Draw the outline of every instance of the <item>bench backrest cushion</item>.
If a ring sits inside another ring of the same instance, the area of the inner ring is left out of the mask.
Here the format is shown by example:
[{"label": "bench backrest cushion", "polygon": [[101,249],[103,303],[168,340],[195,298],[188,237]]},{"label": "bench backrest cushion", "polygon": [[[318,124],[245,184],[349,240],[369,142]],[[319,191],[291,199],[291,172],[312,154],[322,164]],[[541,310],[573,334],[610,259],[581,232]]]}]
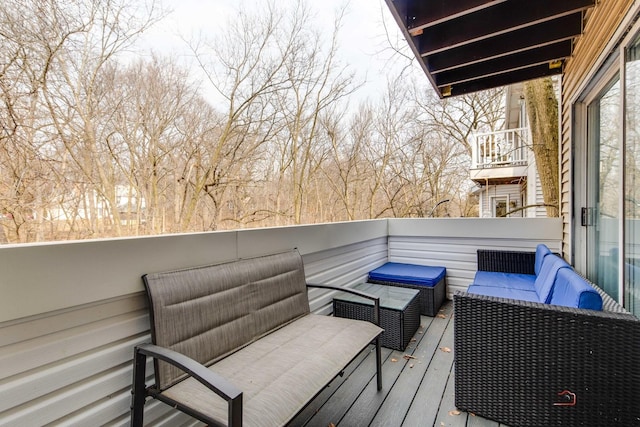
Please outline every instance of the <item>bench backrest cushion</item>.
[{"label": "bench backrest cushion", "polygon": [[542,267],[542,263],[546,255],[548,255],[552,253],[546,245],[542,244],[538,244],[536,248],[535,260],[534,267],[534,272],[537,277],[540,273],[541,267]]},{"label": "bench backrest cushion", "polygon": [[[180,352],[207,366],[275,329],[310,312],[302,259],[297,250],[279,254],[175,271],[143,275],[150,303],[152,339],[155,344]],[[176,368],[159,361],[156,366],[156,383],[162,389],[169,387],[183,377],[183,373]]]},{"label": "bench backrest cushion", "polygon": [[572,269],[562,269],[558,272],[550,303],[552,304],[570,307],[597,310],[602,310],[603,303],[602,298],[598,292],[593,287],[588,284],[586,280],[579,275]]},{"label": "bench backrest cushion", "polygon": [[539,298],[540,302],[545,303],[549,303],[552,295],[552,292],[556,276],[559,270],[565,268],[571,269],[570,265],[560,257],[554,254],[549,254],[544,257],[540,271],[535,280],[534,286]]}]

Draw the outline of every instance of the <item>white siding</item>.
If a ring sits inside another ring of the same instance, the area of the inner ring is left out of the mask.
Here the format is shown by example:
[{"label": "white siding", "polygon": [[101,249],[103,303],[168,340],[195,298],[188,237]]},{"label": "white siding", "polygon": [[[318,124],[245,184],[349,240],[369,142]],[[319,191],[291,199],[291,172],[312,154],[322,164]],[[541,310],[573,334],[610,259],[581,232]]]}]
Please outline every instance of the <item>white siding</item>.
[{"label": "white siding", "polygon": [[526,191],[527,195],[527,205],[540,205],[536,207],[527,209],[526,216],[529,217],[544,218],[547,216],[546,209],[543,205],[544,203],[544,198],[535,160],[534,152],[530,152],[529,161],[528,165],[529,165],[527,177],[527,187]]},{"label": "white siding", "polygon": [[[510,202],[516,202],[516,207],[522,207],[522,195],[521,197],[522,188],[522,184],[504,184],[500,185],[490,185],[484,188],[480,200],[480,217],[485,218],[489,218],[493,217],[493,204],[492,199],[497,198],[507,197]],[[521,211],[511,215],[514,217],[522,217],[523,215]]]}]

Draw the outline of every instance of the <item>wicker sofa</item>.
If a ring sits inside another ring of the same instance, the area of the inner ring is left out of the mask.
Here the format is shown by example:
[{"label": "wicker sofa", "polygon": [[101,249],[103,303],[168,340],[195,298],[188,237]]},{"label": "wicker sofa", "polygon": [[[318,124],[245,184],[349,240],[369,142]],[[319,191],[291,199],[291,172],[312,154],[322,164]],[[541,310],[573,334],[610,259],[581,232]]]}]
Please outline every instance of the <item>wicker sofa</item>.
[{"label": "wicker sofa", "polygon": [[[590,284],[602,297],[603,311],[590,310],[462,292],[454,295],[455,402],[458,408],[512,426],[625,426],[640,425],[640,320],[626,311],[595,285]],[[528,274],[534,273],[534,252],[478,251],[478,266],[485,269],[488,264],[502,272],[512,271]]]},{"label": "wicker sofa", "polygon": [[[137,346],[134,351],[134,372],[131,414],[131,426],[141,426],[143,422],[145,399],[150,396],[166,403],[212,426],[242,426],[285,425],[301,410],[362,351],[375,339],[378,390],[382,388],[380,337],[382,329],[371,322],[310,314],[307,286],[341,290],[374,300],[374,323],[379,321],[379,299],[354,290],[326,285],[306,285],[302,257],[296,250],[284,253],[177,271],[149,274],[143,277],[149,300],[152,343]],[[155,384],[147,388],[145,383],[146,357],[153,357]]]},{"label": "wicker sofa", "polygon": [[[482,269],[487,263],[479,262],[480,267],[476,273],[473,283],[468,287],[467,292],[475,294],[559,305],[596,310],[602,310],[602,299],[599,293],[563,259],[550,251],[546,245],[540,243],[536,249],[534,263],[534,274],[523,273],[505,272],[503,267],[496,261],[491,263],[498,271],[487,271]],[[479,250],[478,254],[479,260],[494,256],[498,259],[507,259],[502,255],[498,254],[494,251]]]}]

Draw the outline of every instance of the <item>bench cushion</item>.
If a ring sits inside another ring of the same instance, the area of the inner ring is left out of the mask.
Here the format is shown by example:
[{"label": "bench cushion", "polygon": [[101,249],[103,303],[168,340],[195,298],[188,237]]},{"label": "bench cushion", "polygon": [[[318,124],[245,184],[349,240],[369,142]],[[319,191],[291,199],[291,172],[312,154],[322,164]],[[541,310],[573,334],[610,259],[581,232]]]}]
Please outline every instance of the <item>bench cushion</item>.
[{"label": "bench cushion", "polygon": [[369,279],[381,282],[396,282],[419,286],[433,287],[443,279],[446,273],[446,268],[437,266],[427,266],[392,262],[388,262],[383,265],[369,272]]},{"label": "bench cushion", "polygon": [[[266,333],[310,312],[302,258],[296,250],[284,253],[219,264],[143,276],[150,302],[152,336],[154,344],[177,351],[207,366],[230,353],[254,341]],[[184,375],[180,370],[163,362],[158,362],[159,374],[156,379],[161,390],[169,386]]]},{"label": "bench cushion", "polygon": [[[369,322],[309,314],[266,336],[208,368],[223,376],[242,391],[244,408],[243,419],[245,426],[283,426],[327,384],[344,369],[346,365],[380,333],[380,328]],[[211,417],[226,421],[227,404],[191,377],[164,391],[164,395],[181,402],[187,402],[192,407]]]},{"label": "bench cushion", "polygon": [[552,254],[549,254],[544,257],[540,271],[534,283],[535,289],[538,295],[540,302],[549,303],[551,299],[554,284],[558,271],[564,268],[571,269],[571,266],[563,259],[556,255]]},{"label": "bench cushion", "polygon": [[550,304],[579,308],[598,310],[602,310],[603,301],[599,293],[591,286],[579,275],[573,269],[563,269],[558,271],[551,299]]},{"label": "bench cushion", "polygon": [[468,287],[467,292],[473,294],[497,297],[520,300],[534,302],[540,302],[537,293],[533,290],[525,290],[506,287],[485,286],[472,284]]},{"label": "bench cushion", "polygon": [[501,287],[506,287],[530,291],[535,291],[534,283],[536,279],[535,275],[515,273],[490,272],[488,271],[477,271],[474,278],[473,284],[475,285]]}]

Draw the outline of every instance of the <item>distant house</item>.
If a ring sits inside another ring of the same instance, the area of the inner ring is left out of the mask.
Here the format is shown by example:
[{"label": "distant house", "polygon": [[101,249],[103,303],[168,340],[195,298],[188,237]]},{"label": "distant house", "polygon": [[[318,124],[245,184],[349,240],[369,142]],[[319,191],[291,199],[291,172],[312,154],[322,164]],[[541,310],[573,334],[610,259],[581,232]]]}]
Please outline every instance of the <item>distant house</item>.
[{"label": "distant house", "polygon": [[[107,219],[113,219],[114,215],[114,210],[109,202],[105,197],[94,190],[86,191],[78,190],[77,192],[63,195],[57,198],[54,205],[47,209],[47,218],[51,220],[62,221],[69,221],[75,219],[86,219],[90,220]],[[134,218],[145,210],[145,198],[140,198],[136,189],[130,186],[122,185],[115,185],[115,208],[118,212],[123,223],[130,218]]]},{"label": "distant house", "polygon": [[[542,206],[543,198],[533,153],[530,147],[531,138],[528,123],[522,83],[507,87],[505,101],[505,130],[487,133],[478,133],[473,136],[472,145],[472,162],[470,170],[470,178],[478,185],[474,193],[479,199],[479,217],[546,217],[546,209]],[[524,206],[535,206],[523,210]]]}]

